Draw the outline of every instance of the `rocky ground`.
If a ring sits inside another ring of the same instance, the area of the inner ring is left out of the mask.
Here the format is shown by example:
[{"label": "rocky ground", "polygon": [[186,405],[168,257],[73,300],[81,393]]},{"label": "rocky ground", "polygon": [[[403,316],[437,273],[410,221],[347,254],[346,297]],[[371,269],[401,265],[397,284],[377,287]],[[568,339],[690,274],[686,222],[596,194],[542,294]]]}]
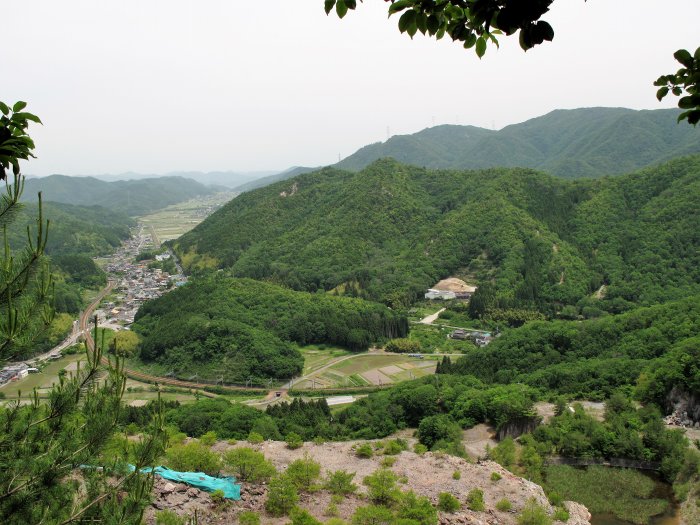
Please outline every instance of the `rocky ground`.
[{"label": "rocky ground", "polygon": [[[512,474],[494,462],[486,461],[471,463],[463,459],[439,453],[427,453],[420,455],[405,450],[397,456],[391,470],[405,479],[402,490],[413,490],[416,494],[426,496],[436,505],[440,492],[449,492],[464,503],[468,492],[474,488],[483,489],[486,512],[475,512],[463,508],[455,513],[440,513],[440,524],[487,525],[516,525],[518,514],[529,499],[533,498],[542,505],[549,508],[546,496],[540,486]],[[264,513],[264,503],[267,490],[266,485],[242,484],[241,500],[215,504],[206,492],[157,478],[154,490],[155,501],[146,513],[146,522],[150,525],[155,524],[155,515],[158,510],[169,509],[183,516],[190,516],[197,512],[198,525],[238,523],[237,516],[242,510],[252,510],[260,513],[263,524],[280,525],[288,523],[288,518],[273,518]],[[358,459],[352,451],[353,442],[316,444],[306,443],[301,449],[289,450],[284,442],[266,442],[253,447],[264,453],[279,471],[284,471],[291,462],[307,454],[322,465],[322,473],[337,470],[356,472],[355,481],[359,487],[357,495],[348,497],[338,506],[338,517],[348,521],[356,508],[368,504],[362,479],[379,468],[383,455],[367,459]],[[323,489],[300,496],[299,505],[323,522],[329,519],[325,514],[330,502],[330,494]],[[589,525],[590,514],[582,505],[568,502],[570,518],[566,525]],[[495,511],[496,501],[507,498],[514,508],[509,512]],[[234,446],[250,446],[245,443],[231,445],[221,441],[214,446],[214,450],[222,452]],[[496,482],[490,479],[493,472],[498,472],[502,478]],[[455,471],[460,471],[460,479],[452,478]]]}]

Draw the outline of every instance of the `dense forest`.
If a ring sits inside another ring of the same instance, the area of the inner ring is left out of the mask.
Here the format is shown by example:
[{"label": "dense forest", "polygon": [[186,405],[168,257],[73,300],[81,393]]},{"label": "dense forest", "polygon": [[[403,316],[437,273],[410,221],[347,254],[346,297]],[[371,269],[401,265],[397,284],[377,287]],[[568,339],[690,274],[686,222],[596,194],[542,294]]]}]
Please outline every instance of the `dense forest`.
[{"label": "dense forest", "polygon": [[294,291],[273,284],[246,279],[236,279],[217,274],[195,280],[191,283],[146,304],[139,310],[133,329],[143,337],[139,358],[146,363],[155,363],[177,374],[198,372],[203,377],[215,377],[218,370],[227,382],[244,382],[251,378],[259,383],[264,379],[288,379],[300,373],[304,364],[301,355],[293,344],[326,343],[343,346],[353,350],[365,350],[372,343],[406,335],[409,327],[406,318],[377,303],[319,293],[315,294]]},{"label": "dense forest", "polygon": [[23,199],[30,203],[37,200],[37,192],[42,191],[45,199],[49,197],[50,201],[78,205],[96,205],[131,216],[144,215],[200,195],[207,195],[217,192],[217,188],[204,185],[191,179],[175,176],[108,182],[92,177],[72,177],[60,175],[52,175],[47,177],[27,179]]},{"label": "dense forest", "polygon": [[466,276],[484,286],[492,283],[492,293],[482,298],[486,309],[537,309],[549,315],[594,317],[606,312],[618,313],[637,306],[680,298],[700,291],[699,211],[697,204],[700,194],[700,157],[688,157],[632,174],[617,177],[569,182],[527,169],[492,169],[481,171],[436,171],[402,165],[392,160],[379,160],[358,174],[327,168],[241,195],[173,244],[185,267],[194,272],[228,267],[238,276],[273,280],[298,290],[344,293],[381,301],[393,307],[409,305],[438,280],[450,275]]},{"label": "dense forest", "polygon": [[677,125],[678,110],[637,111],[623,108],[582,108],[571,110],[556,110],[542,116],[495,131],[472,126],[444,125],[429,128],[410,135],[393,136],[385,142],[368,145],[338,163],[335,167],[358,171],[380,158],[392,157],[404,163],[433,168],[479,169],[493,167],[524,167],[535,168],[559,177],[570,179],[622,174],[681,156],[700,152],[700,130],[691,127]]}]

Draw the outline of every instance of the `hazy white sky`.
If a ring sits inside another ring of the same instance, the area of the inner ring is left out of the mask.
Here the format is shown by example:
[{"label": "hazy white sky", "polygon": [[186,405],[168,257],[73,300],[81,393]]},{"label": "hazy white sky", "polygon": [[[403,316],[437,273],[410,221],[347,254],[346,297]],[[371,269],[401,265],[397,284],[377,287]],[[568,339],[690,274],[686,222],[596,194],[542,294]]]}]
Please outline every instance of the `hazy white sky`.
[{"label": "hazy white sky", "polygon": [[[322,0],[21,0],[3,5],[3,44],[0,48],[1,101],[26,100],[45,125],[32,128],[39,156],[23,169],[27,174],[96,174],[132,171],[152,173],[187,170],[261,170],[330,164],[368,143],[385,140],[389,134],[412,133],[434,124],[455,123],[500,128],[559,108],[621,106],[639,109],[675,106],[673,99],[657,103],[652,82],[661,74],[678,69],[671,54],[680,47],[695,49],[700,43],[700,0],[673,0],[661,11],[656,0],[557,0],[546,18],[555,29],[555,39],[524,54],[513,39],[502,38],[501,49],[490,48],[483,60],[446,39],[438,43],[419,34],[412,40],[396,30],[397,16],[387,20],[385,1],[367,0],[342,20],[324,14]],[[658,19],[671,5],[679,14],[668,19]]]}]

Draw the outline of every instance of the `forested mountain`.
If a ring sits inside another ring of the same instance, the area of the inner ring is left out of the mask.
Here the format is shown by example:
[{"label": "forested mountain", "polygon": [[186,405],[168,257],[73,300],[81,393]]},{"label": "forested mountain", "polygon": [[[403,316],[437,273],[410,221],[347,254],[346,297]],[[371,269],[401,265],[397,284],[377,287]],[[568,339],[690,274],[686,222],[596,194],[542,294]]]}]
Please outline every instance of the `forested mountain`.
[{"label": "forested mountain", "polygon": [[622,311],[634,304],[650,304],[700,291],[700,157],[688,157],[629,175],[571,182],[523,168],[474,171],[427,170],[384,159],[357,173],[328,168],[240,195],[173,244],[189,271],[210,268],[230,268],[237,277],[272,278],[295,289],[343,291],[397,305],[410,303],[439,279],[454,274],[475,278],[480,284],[493,283],[495,292],[484,300],[508,307],[534,307],[551,312],[566,304]]},{"label": "forested mountain", "polygon": [[[50,221],[46,254],[50,257],[51,269],[55,276],[55,305],[58,312],[77,313],[82,306],[81,288],[87,287],[96,288],[106,283],[106,275],[95,263],[91,257],[112,253],[130,234],[130,228],[136,224],[131,218],[122,213],[109,210],[100,206],[81,206],[51,202],[43,203],[43,218]],[[19,248],[26,244],[28,227],[35,233],[38,213],[37,204],[25,202],[16,220],[17,227],[8,231],[8,239],[12,247]]]},{"label": "forested mountain", "polygon": [[92,177],[72,177],[61,175],[52,175],[47,177],[27,179],[23,199],[28,202],[35,202],[39,191],[43,192],[44,198],[56,202],[79,205],[97,205],[132,216],[142,215],[197,196],[212,194],[217,190],[190,179],[174,176],[148,179],[108,182]]},{"label": "forested mountain", "polygon": [[292,178],[296,176],[314,171],[317,168],[301,167],[294,167],[279,173],[270,175],[259,178],[234,187],[234,191],[239,191],[241,192],[248,191],[266,186],[276,182]]},{"label": "forested mountain", "polygon": [[[179,374],[197,372],[203,377],[214,378],[217,371],[222,373],[226,382],[245,382],[251,377],[257,380],[289,378],[301,373],[304,359],[290,342],[302,344],[323,343],[341,345],[354,350],[365,350],[373,342],[407,335],[408,325],[406,318],[379,304],[355,299],[297,292],[272,284],[246,279],[234,279],[217,274],[210,277],[198,279],[153,301],[149,301],[139,310],[133,329],[144,337],[139,356],[145,363],[155,363]],[[236,366],[223,366],[233,362]]]},{"label": "forested mountain", "polygon": [[678,109],[637,111],[623,108],[583,108],[572,110],[555,110],[548,114],[495,131],[471,126],[444,125],[426,129],[411,135],[394,136],[385,142],[366,146],[341,161],[336,167],[357,171],[380,158],[391,157],[408,164],[436,168],[476,169],[492,167],[532,167],[562,178],[600,177],[607,175],[618,175],[681,156],[700,152],[700,129],[677,125]]}]

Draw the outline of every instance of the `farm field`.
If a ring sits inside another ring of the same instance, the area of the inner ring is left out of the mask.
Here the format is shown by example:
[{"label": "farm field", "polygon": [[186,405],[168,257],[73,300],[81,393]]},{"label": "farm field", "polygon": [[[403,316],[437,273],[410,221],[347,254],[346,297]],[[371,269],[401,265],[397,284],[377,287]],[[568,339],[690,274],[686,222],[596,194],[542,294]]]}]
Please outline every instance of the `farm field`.
[{"label": "farm field", "polygon": [[157,238],[157,244],[177,238],[192,229],[218,208],[236,196],[237,192],[221,192],[210,196],[192,199],[170,206],[152,214],[141,217],[140,221],[146,225]]},{"label": "farm field", "polygon": [[378,386],[400,382],[433,374],[437,363],[438,357],[427,356],[423,359],[414,358],[401,354],[391,354],[380,352],[374,352],[359,354],[352,354],[348,353],[343,357],[332,357],[324,359],[326,364],[320,364],[323,358],[319,354],[314,354],[315,366],[309,366],[305,364],[305,369],[310,368],[311,372],[305,372],[305,376],[294,383],[294,387],[302,389],[311,388],[336,388],[366,386]]}]

